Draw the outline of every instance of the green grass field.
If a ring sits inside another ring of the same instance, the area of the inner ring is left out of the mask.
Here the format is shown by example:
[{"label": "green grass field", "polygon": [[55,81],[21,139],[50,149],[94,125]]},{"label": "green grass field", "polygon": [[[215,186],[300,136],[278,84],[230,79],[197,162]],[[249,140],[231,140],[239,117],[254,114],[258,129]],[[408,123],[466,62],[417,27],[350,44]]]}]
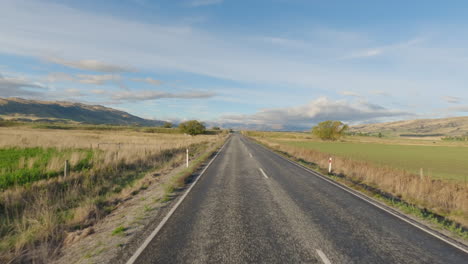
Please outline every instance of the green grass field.
[{"label": "green grass field", "polygon": [[[90,162],[94,153],[90,150],[69,149],[59,150],[56,148],[42,148],[36,147],[34,148],[6,148],[0,149],[0,189],[5,189],[13,185],[24,185],[39,180],[57,176],[63,173],[63,168],[64,164],[60,161],[70,158],[73,153],[81,152],[84,155],[71,166],[71,171],[80,170],[84,169],[90,166]],[[51,164],[55,159],[55,163],[61,162],[59,164]]]},{"label": "green grass field", "polygon": [[332,142],[310,141],[291,141],[275,140],[276,142],[289,145],[317,150],[318,151],[351,158],[357,160],[365,160],[380,165],[384,165],[407,170],[411,172],[419,174],[420,168],[423,168],[425,174],[437,179],[446,179],[463,181],[468,178],[468,147],[454,146],[432,146],[410,145],[396,145],[372,143],[350,142]]}]

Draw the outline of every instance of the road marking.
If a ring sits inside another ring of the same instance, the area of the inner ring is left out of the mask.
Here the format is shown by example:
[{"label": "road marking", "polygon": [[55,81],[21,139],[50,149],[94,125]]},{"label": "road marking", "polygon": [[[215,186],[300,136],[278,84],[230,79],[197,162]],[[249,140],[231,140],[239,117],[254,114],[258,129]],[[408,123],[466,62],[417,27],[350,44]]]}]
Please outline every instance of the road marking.
[{"label": "road marking", "polygon": [[316,251],[319,256],[324,264],[331,264],[331,262],[323,252],[324,251],[319,250],[321,249],[316,249]]},{"label": "road marking", "polygon": [[145,249],[158,233],[173,214],[189,193],[213,162],[218,156],[224,148],[228,142],[230,138],[226,141],[216,154],[206,166],[200,174],[193,183],[183,195],[175,205],[163,219],[151,234],[147,238],[144,242],[135,252],[132,256],[125,264],[131,264],[135,263],[138,258]]},{"label": "road marking", "polygon": [[249,155],[252,159],[253,155],[250,153],[249,154]]},{"label": "road marking", "polygon": [[259,168],[259,169],[263,175],[264,177],[268,179],[268,177],[265,172],[264,172],[262,168]]},{"label": "road marking", "polygon": [[288,162],[294,165],[307,171],[313,175],[351,194],[372,205],[390,214],[411,225],[448,244],[464,252],[464,253],[468,253],[468,249],[463,246],[459,245],[458,242],[453,242],[442,235],[438,232],[429,228],[418,222],[414,223],[410,220],[406,219],[407,217],[398,212],[391,208],[388,208],[373,198],[367,196],[349,188],[350,187],[343,186],[308,168],[302,165],[292,161],[263,146],[257,143],[256,144],[269,152],[274,154]]}]

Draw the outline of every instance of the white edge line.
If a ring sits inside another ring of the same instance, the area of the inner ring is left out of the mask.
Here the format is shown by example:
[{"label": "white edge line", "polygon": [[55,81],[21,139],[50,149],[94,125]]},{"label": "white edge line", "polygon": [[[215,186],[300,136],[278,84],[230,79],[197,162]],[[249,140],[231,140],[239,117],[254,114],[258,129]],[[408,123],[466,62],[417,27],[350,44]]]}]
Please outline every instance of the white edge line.
[{"label": "white edge line", "polygon": [[223,150],[229,139],[229,137],[217,153],[205,167],[198,177],[195,180],[174,206],[158,225],[152,233],[148,236],[144,242],[135,252],[132,256],[125,264],[133,264],[138,258],[145,249],[158,233],[173,214],[199,180],[217,157],[222,150]]},{"label": "white edge line", "polygon": [[249,155],[252,159],[253,155],[250,153],[249,154]]},{"label": "white edge line", "polygon": [[318,249],[316,249],[316,251],[319,256],[324,264],[331,264],[331,262],[323,252],[322,250]]},{"label": "white edge line", "polygon": [[268,179],[268,177],[265,172],[264,172],[262,168],[259,168],[259,169],[263,175],[264,177]]},{"label": "white edge line", "polygon": [[365,198],[363,194],[354,193],[357,191],[350,190],[339,184],[314,171],[313,171],[306,167],[302,165],[296,163],[259,144],[257,142],[256,144],[273,153],[292,164],[309,172],[315,176],[336,186],[349,193],[390,214],[398,218],[429,234],[450,245],[468,254],[468,250],[461,246],[457,244],[450,241],[424,226],[421,226],[412,222],[405,218],[391,211],[386,208],[373,198],[365,196]]}]

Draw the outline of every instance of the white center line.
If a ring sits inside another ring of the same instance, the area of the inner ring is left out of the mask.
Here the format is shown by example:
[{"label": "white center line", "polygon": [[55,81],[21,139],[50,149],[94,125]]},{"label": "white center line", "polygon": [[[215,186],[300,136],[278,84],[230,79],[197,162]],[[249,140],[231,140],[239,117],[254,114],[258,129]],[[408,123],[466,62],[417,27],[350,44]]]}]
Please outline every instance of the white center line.
[{"label": "white center line", "polygon": [[269,178],[268,177],[265,172],[264,172],[262,168],[259,168],[259,169],[265,178]]},{"label": "white center line", "polygon": [[253,157],[251,153],[249,153],[249,156],[252,158]]},{"label": "white center line", "polygon": [[327,257],[320,249],[316,249],[317,253],[321,259],[324,264],[331,264],[330,260]]}]

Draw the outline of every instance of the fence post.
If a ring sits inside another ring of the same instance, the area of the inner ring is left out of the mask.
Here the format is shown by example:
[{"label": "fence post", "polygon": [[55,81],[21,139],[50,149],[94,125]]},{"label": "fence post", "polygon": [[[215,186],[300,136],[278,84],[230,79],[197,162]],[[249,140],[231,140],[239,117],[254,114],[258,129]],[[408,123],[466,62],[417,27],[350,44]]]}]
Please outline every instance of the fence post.
[{"label": "fence post", "polygon": [[423,169],[424,168],[420,168],[420,179],[423,179],[424,178]]},{"label": "fence post", "polygon": [[332,171],[332,157],[330,157],[329,160],[329,164],[328,173],[330,174]]},{"label": "fence post", "polygon": [[186,166],[188,169],[189,165],[189,151],[187,147],[186,152]]},{"label": "fence post", "polygon": [[69,161],[67,160],[65,161],[64,170],[64,177],[66,178],[68,176],[69,166]]}]

